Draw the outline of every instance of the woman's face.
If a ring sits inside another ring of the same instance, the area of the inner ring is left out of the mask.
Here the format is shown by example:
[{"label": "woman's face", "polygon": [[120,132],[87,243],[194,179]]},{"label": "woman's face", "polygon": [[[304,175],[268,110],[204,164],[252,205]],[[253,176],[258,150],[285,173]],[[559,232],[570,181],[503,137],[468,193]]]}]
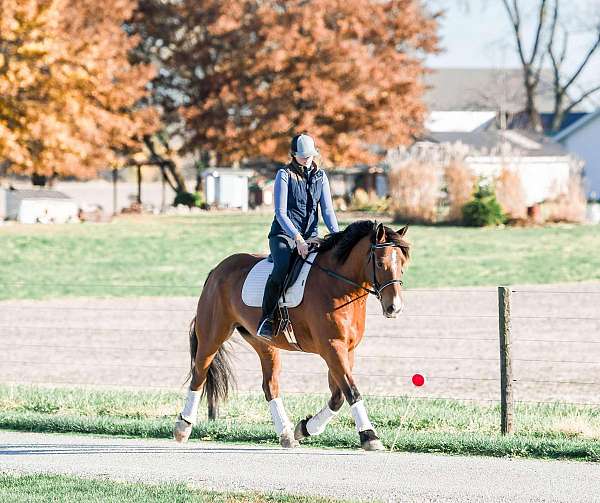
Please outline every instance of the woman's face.
[{"label": "woman's face", "polygon": [[314,158],[313,156],[307,157],[294,156],[296,160],[299,164],[303,166],[307,166],[307,167],[312,165],[312,162]]}]

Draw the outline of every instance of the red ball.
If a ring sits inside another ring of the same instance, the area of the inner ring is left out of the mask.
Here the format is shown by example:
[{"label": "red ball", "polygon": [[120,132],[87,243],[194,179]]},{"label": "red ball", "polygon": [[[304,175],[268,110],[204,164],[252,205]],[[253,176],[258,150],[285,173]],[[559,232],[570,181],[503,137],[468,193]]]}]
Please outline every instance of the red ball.
[{"label": "red ball", "polygon": [[425,381],[425,379],[423,375],[419,374],[414,374],[412,377],[412,382],[415,386],[419,387],[424,385]]}]

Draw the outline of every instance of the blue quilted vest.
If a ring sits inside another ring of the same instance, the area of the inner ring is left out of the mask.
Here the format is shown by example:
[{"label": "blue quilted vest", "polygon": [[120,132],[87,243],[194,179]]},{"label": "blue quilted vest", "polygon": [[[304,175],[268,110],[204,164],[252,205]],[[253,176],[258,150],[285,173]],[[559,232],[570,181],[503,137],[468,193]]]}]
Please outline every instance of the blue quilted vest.
[{"label": "blue quilted vest", "polygon": [[[288,171],[288,181],[287,214],[289,218],[305,239],[318,235],[318,203],[321,196],[323,184],[323,170],[314,167],[310,172],[308,179],[304,176],[304,167],[293,161],[283,168]],[[272,224],[268,237],[287,235],[275,217]]]}]

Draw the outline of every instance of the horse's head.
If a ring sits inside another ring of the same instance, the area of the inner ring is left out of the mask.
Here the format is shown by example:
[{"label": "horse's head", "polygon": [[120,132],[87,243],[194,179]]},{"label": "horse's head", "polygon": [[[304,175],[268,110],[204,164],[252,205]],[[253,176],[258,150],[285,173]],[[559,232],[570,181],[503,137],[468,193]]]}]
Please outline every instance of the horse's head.
[{"label": "horse's head", "polygon": [[408,229],[407,225],[396,232],[380,223],[375,225],[371,238],[370,249],[366,267],[366,277],[370,279],[374,289],[377,293],[384,315],[389,318],[394,318],[403,311],[402,284],[402,277],[409,258],[409,243],[403,239]]},{"label": "horse's head", "polygon": [[392,318],[401,312],[403,308],[401,290],[403,273],[409,259],[410,245],[404,238],[408,227],[396,231],[379,223],[368,220],[362,220],[350,224],[345,230],[328,235],[319,242],[319,252],[325,252],[333,250],[334,259],[340,264],[345,264],[350,257],[353,257],[343,274],[351,275],[352,279],[339,274],[333,274],[331,270],[325,269],[330,275],[377,296],[381,304],[385,316]]}]

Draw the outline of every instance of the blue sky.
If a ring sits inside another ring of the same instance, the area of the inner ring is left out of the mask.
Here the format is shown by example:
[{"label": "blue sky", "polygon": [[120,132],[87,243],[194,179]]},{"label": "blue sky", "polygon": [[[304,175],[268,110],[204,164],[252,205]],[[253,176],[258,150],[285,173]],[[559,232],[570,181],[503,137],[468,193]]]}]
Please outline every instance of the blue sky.
[{"label": "blue sky", "polygon": [[[501,0],[430,0],[427,4],[446,10],[446,14],[440,23],[441,46],[446,50],[442,53],[428,58],[427,65],[433,67],[465,67],[508,68],[520,67],[511,26]],[[597,23],[600,19],[600,0],[563,0],[564,18],[572,30],[581,30],[581,24],[591,18]],[[572,69],[576,67],[583,55],[592,35],[588,32],[571,37],[570,49],[566,62],[567,66]],[[535,25],[535,10],[538,0],[521,0],[521,4],[525,6],[524,19],[524,29],[530,42],[533,38],[533,32]],[[598,51],[582,78],[580,86],[587,86],[600,83],[600,51]],[[600,106],[600,93],[596,93],[594,101]]]}]

